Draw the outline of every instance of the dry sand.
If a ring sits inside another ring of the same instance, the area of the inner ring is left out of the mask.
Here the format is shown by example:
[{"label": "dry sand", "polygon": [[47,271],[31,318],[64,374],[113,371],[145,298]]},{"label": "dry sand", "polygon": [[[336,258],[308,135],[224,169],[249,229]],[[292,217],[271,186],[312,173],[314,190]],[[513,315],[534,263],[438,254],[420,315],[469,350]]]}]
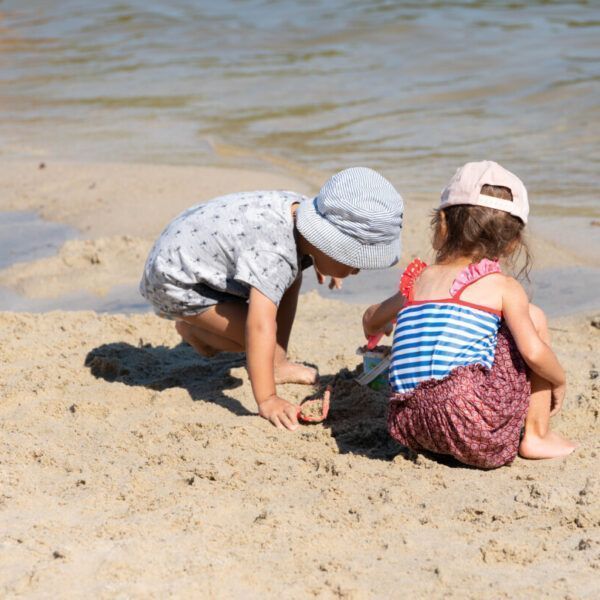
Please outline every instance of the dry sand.
[{"label": "dry sand", "polygon": [[[335,384],[329,417],[324,424],[303,426],[294,433],[278,431],[256,415],[242,355],[224,354],[206,361],[180,342],[171,323],[148,315],[99,315],[92,312],[0,313],[0,596],[131,598],[165,597],[308,598],[597,598],[600,569],[600,543],[598,405],[599,329],[590,324],[591,314],[551,322],[556,347],[570,377],[565,411],[554,420],[556,428],[582,445],[570,458],[539,462],[516,460],[513,465],[489,473],[405,451],[388,438],[385,429],[386,398],[353,382],[359,360],[354,351],[361,342],[360,316],[364,307],[342,304],[311,293],[302,299],[291,343],[291,357],[318,365],[324,383]],[[38,172],[31,164],[0,168],[0,185],[10,188],[0,202],[0,209],[40,209],[44,215],[79,227],[89,239],[66,244],[59,256],[24,266],[56,294],[83,286],[96,291],[139,274],[146,246],[170,217],[194,201],[233,189],[283,187],[310,192],[315,185],[272,175],[171,167],[60,165],[56,176],[52,164]],[[426,246],[425,232],[408,207],[405,260]],[[314,391],[303,386],[280,386],[280,393],[298,404]],[[107,189],[102,210],[83,195],[93,181]],[[548,244],[545,259],[555,265],[565,258]],[[20,281],[23,291],[33,290],[24,276]]]}]

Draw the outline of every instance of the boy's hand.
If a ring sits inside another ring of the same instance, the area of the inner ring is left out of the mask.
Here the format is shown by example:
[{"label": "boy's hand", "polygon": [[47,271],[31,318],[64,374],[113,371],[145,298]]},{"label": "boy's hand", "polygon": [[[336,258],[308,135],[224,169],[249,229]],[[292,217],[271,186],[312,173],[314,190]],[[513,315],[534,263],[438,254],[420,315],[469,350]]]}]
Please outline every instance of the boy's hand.
[{"label": "boy's hand", "polygon": [[343,278],[333,277],[331,277],[328,287],[330,290],[335,289],[342,289],[343,283]]},{"label": "boy's hand", "polygon": [[297,417],[298,411],[297,406],[275,395],[271,396],[259,403],[259,415],[268,420],[276,427],[282,429],[294,430],[299,426]]},{"label": "boy's hand", "polygon": [[552,395],[550,416],[554,416],[561,410],[565,395],[566,387],[566,383],[558,386],[553,386],[552,391]]},{"label": "boy's hand", "polygon": [[[343,284],[343,278],[331,277],[330,281],[328,285],[329,289],[341,289]],[[314,268],[318,283],[321,285],[325,282],[326,278],[314,265]]]}]

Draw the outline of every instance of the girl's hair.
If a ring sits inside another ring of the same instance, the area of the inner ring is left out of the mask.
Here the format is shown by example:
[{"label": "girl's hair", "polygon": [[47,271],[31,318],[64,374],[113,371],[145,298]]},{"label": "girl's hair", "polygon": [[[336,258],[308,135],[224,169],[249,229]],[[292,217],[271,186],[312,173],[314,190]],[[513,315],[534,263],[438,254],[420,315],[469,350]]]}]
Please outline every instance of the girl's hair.
[{"label": "girl's hair", "polygon": [[[484,258],[492,260],[504,258],[508,260],[513,268],[522,254],[525,261],[516,276],[524,275],[527,279],[531,264],[531,256],[524,235],[525,224],[518,218],[506,212],[482,206],[468,205],[455,205],[435,211],[431,222],[433,233],[433,243],[437,262],[443,262],[454,257],[463,256],[472,256],[475,263]],[[501,186],[484,185],[481,189],[481,194],[512,201],[512,194],[509,188]]]}]

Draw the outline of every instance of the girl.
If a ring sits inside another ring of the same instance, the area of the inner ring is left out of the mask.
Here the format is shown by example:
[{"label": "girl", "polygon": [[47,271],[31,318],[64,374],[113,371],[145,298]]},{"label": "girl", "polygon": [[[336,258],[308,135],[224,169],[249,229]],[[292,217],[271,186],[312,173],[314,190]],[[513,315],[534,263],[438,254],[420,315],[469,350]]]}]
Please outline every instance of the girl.
[{"label": "girl", "polygon": [[390,367],[391,400],[388,418],[388,429],[394,438],[409,448],[451,455],[463,463],[482,468],[498,467],[513,461],[517,453],[526,458],[537,459],[564,456],[575,450],[572,443],[549,429],[549,418],[560,410],[565,393],[565,374],[549,344],[548,330],[544,313],[529,302],[525,291],[516,280],[502,273],[497,259],[510,259],[524,248],[523,233],[529,210],[526,189],[518,177],[491,161],[469,163],[458,170],[442,194],[440,207],[435,213],[432,221],[435,262],[429,266],[417,259],[408,266],[401,280],[400,293],[367,309],[363,317],[364,334],[371,336],[390,329],[389,320],[396,319]]}]

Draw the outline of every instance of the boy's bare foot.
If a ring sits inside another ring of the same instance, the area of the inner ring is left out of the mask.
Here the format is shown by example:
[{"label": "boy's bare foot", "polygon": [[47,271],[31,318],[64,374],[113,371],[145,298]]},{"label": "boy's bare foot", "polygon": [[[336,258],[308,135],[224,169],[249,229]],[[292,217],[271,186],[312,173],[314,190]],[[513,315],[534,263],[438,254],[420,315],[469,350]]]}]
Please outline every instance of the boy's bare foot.
[{"label": "boy's bare foot", "polygon": [[318,375],[316,369],[300,364],[286,361],[276,365],[274,371],[276,384],[293,383],[311,385],[317,382]]},{"label": "boy's bare foot", "polygon": [[205,343],[195,335],[193,326],[183,321],[177,321],[175,325],[176,330],[183,339],[185,341],[193,347],[200,355],[208,358],[216,355],[220,351]]},{"label": "boy's bare foot", "polygon": [[545,436],[539,436],[532,433],[526,433],[521,442],[519,448],[519,453],[521,457],[531,459],[547,459],[560,457],[568,455],[575,450],[576,445],[559,434],[550,430]]}]

